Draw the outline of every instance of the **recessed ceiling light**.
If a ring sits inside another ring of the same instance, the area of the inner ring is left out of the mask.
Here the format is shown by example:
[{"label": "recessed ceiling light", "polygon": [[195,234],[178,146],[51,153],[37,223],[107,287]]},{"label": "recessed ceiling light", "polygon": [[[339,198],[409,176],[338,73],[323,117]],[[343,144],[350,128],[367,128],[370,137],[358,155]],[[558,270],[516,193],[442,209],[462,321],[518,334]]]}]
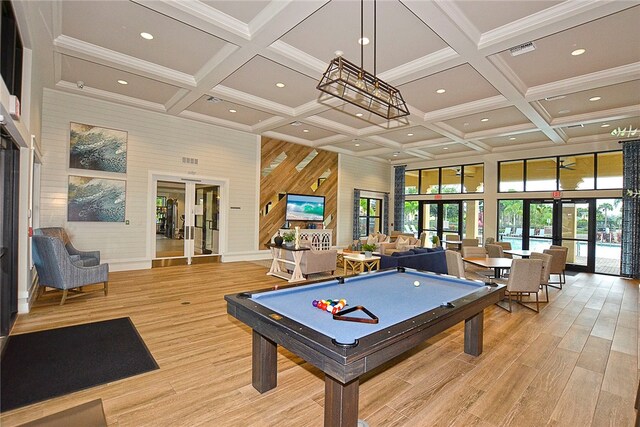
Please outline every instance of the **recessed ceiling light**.
[{"label": "recessed ceiling light", "polygon": [[126,81],[121,79],[116,81],[118,82],[118,83],[122,85],[126,85],[129,83]]},{"label": "recessed ceiling light", "polygon": [[303,129],[304,134],[305,133],[308,133],[310,131],[307,129]]},{"label": "recessed ceiling light", "polygon": [[140,35],[143,38],[147,40],[151,40],[155,37],[151,34],[146,32],[141,32]]},{"label": "recessed ceiling light", "polygon": [[358,43],[362,45],[368,45],[370,41],[369,40],[367,37],[363,37],[358,40]]},{"label": "recessed ceiling light", "polygon": [[603,128],[610,127],[610,124],[602,124],[601,127]]},{"label": "recessed ceiling light", "polygon": [[441,94],[446,92],[446,90],[444,89],[439,89],[435,91],[437,92],[435,93]]},{"label": "recessed ceiling light", "polygon": [[276,86],[276,87],[280,88],[284,88],[285,86],[285,84],[280,82],[279,82],[275,84]]},{"label": "recessed ceiling light", "polygon": [[509,140],[516,140],[516,137],[510,137]]},{"label": "recessed ceiling light", "polygon": [[356,113],[357,118],[358,117],[362,117],[363,115],[363,113]]},{"label": "recessed ceiling light", "polygon": [[571,54],[573,56],[578,56],[583,54],[587,51],[586,50],[582,48],[572,51]]},{"label": "recessed ceiling light", "polygon": [[412,133],[408,133],[407,136],[411,137],[411,136],[415,135]]},{"label": "recessed ceiling light", "polygon": [[479,121],[484,122],[486,122],[490,120],[487,118],[483,118]]},{"label": "recessed ceiling light", "polygon": [[601,100],[601,97],[599,96],[595,96],[590,98],[589,97],[589,101],[593,101],[591,102]]},{"label": "recessed ceiling light", "polygon": [[355,143],[355,145],[354,143],[355,147],[359,147],[360,145],[360,143]]},{"label": "recessed ceiling light", "polygon": [[448,147],[443,147],[443,150],[448,150]]},{"label": "recessed ceiling light", "polygon": [[467,122],[463,123],[463,126],[469,126],[469,124],[470,123]]},{"label": "recessed ceiling light", "polygon": [[238,110],[232,109],[227,110],[231,113],[236,113],[237,111]]},{"label": "recessed ceiling light", "polygon": [[400,154],[398,152],[394,152],[393,155],[393,157],[396,157]]}]

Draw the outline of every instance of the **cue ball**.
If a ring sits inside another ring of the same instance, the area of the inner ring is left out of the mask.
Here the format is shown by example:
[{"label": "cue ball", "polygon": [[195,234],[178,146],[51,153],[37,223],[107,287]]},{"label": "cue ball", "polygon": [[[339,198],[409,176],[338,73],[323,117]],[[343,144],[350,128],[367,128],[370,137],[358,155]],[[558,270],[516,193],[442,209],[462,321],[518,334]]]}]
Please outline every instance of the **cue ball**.
[{"label": "cue ball", "polygon": [[413,285],[414,283],[414,287],[415,285],[416,287],[420,286],[420,282],[418,281],[414,281]]}]

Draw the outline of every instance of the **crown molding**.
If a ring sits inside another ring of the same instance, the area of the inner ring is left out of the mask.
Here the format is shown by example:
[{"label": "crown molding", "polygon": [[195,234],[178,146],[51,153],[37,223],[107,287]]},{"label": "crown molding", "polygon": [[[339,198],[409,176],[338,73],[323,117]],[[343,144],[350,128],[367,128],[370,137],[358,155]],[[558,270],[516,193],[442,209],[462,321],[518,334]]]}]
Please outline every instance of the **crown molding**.
[{"label": "crown molding", "polygon": [[421,57],[379,74],[378,77],[385,82],[393,82],[394,85],[399,85],[454,67],[465,63],[456,51],[450,47],[446,47],[430,54]]},{"label": "crown molding", "polygon": [[486,58],[509,82],[518,92],[519,96],[524,96],[528,90],[527,86],[504,60],[503,58],[498,55]]},{"label": "crown molding", "polygon": [[120,68],[126,71],[175,86],[187,88],[193,88],[197,85],[194,77],[188,74],[111,50],[64,35],[62,35],[53,40],[54,52],[67,55],[96,63],[113,68]]},{"label": "crown molding", "polygon": [[508,135],[518,133],[523,133],[530,132],[538,130],[536,126],[531,123],[524,123],[522,124],[512,125],[499,128],[495,128],[487,130],[477,131],[464,134],[464,139],[470,140],[473,139],[481,139],[493,137],[496,137],[500,135]]},{"label": "crown molding", "polygon": [[298,144],[313,148],[315,148],[312,141],[277,132],[273,131],[267,131],[263,133],[262,132],[262,136],[275,139],[281,140]]},{"label": "crown molding", "polygon": [[230,101],[276,115],[294,117],[296,112],[293,108],[252,95],[244,92],[221,85],[217,85],[214,89],[208,92],[210,94],[225,100]]},{"label": "crown molding", "polygon": [[472,42],[477,45],[479,44],[482,34],[477,28],[457,6],[455,3],[449,0],[435,0],[434,2],[449,18],[454,25]]},{"label": "crown molding", "polygon": [[424,116],[424,121],[430,123],[434,123],[482,112],[490,109],[492,110],[511,106],[514,104],[501,95],[495,95],[495,96],[450,107],[426,113]]},{"label": "crown molding", "polygon": [[309,116],[302,120],[307,123],[338,133],[353,137],[357,136],[357,129],[351,127],[343,124],[338,123],[328,119],[317,116]]},{"label": "crown molding", "polygon": [[61,90],[79,95],[90,96],[104,100],[127,105],[157,112],[166,113],[164,105],[131,97],[86,86],[82,89],[78,88],[76,82],[73,83],[64,81],[60,81],[55,84],[55,88]]},{"label": "crown molding", "polygon": [[636,104],[634,105],[594,112],[553,119],[551,122],[551,127],[556,128],[561,127],[565,127],[577,124],[588,124],[622,119],[640,116],[640,104]]},{"label": "crown molding", "polygon": [[[297,66],[306,68],[312,70],[314,75],[310,77],[318,79],[325,71],[327,69],[328,63],[320,60],[311,55],[288,44],[280,40],[277,40],[267,47],[267,51],[283,57],[296,64]],[[300,71],[295,66],[296,71]],[[303,74],[308,75],[308,74],[301,71]]]},{"label": "crown molding", "polygon": [[609,85],[617,84],[635,80],[640,78],[640,62],[633,63],[587,74],[566,79],[529,88],[525,94],[525,99],[528,101],[540,100],[550,96],[554,96],[565,95]]},{"label": "crown molding", "polygon": [[222,127],[229,128],[250,133],[253,133],[251,126],[235,122],[222,119],[199,113],[187,110],[183,110],[178,116],[179,117],[193,120],[210,124],[217,125]]},{"label": "crown molding", "polygon": [[566,1],[482,34],[479,40],[478,48],[484,55],[488,55],[505,50],[516,45],[548,36],[625,9],[633,5],[626,2],[593,0],[583,0],[579,1]]},{"label": "crown molding", "polygon": [[238,43],[250,40],[251,36],[248,25],[200,1],[147,0],[132,0],[133,2],[159,13],[184,22],[193,27],[222,39]]},{"label": "crown molding", "polygon": [[291,119],[279,116],[274,116],[270,118],[256,124],[251,128],[252,133],[260,134],[266,130],[276,128],[288,123],[290,123]]}]

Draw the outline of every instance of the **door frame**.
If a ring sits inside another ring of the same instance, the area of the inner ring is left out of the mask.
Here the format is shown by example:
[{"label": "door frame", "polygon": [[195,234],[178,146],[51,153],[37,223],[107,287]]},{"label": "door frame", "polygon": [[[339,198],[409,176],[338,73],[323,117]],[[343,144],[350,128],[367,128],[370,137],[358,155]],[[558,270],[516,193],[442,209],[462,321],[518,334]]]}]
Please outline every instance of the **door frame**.
[{"label": "door frame", "polygon": [[[192,256],[168,257],[171,258],[187,258],[189,264],[191,259],[210,256],[222,256],[226,253],[227,247],[227,215],[229,203],[229,180],[225,178],[221,178],[197,175],[182,175],[169,172],[149,171],[148,186],[148,190],[147,194],[151,196],[148,200],[147,207],[147,258],[152,261],[156,259],[156,246],[155,242],[156,230],[156,208],[157,186],[157,181],[167,181],[171,182],[216,185],[220,187],[219,212],[219,254]],[[185,212],[188,207],[186,203],[188,199],[185,192]],[[185,229],[187,226],[187,216],[185,213]],[[193,249],[193,244],[191,244],[191,252]],[[193,206],[191,210],[193,215]]]},{"label": "door frame", "polygon": [[[424,227],[424,205],[429,204],[435,204],[437,207],[437,211],[436,234],[441,241],[443,238],[443,224],[444,220],[443,216],[444,204],[458,204],[458,229],[457,233],[462,237],[463,221],[463,204],[464,200],[454,199],[456,200],[419,200],[418,209],[418,222],[419,226],[418,233],[418,237],[424,231],[430,231],[432,230]],[[450,234],[454,232],[446,232]]]}]

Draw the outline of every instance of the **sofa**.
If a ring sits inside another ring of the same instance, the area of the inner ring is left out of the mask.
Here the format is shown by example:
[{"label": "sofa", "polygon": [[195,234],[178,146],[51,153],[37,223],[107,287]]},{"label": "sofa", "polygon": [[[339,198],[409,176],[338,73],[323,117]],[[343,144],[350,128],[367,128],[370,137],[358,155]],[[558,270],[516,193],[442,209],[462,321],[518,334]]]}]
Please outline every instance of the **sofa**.
[{"label": "sofa", "polygon": [[381,269],[397,267],[405,267],[420,270],[443,274],[448,274],[446,258],[445,252],[443,248],[440,247],[436,248],[415,248],[402,252],[395,252],[390,255],[381,254],[380,267]]},{"label": "sofa", "polygon": [[399,235],[393,242],[381,243],[378,251],[384,255],[391,255],[395,252],[405,252],[409,250],[413,249],[420,245],[420,241],[413,236],[409,236]]}]

